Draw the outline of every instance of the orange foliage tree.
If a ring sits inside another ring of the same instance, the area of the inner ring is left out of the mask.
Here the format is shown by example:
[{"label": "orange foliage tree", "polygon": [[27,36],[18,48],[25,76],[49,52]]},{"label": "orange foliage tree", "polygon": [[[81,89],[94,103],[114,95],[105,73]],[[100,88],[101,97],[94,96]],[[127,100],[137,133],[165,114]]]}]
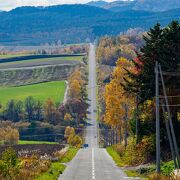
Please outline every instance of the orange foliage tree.
[{"label": "orange foliage tree", "polygon": [[106,84],[104,98],[105,96],[105,107],[106,107],[104,120],[106,124],[110,125],[112,128],[116,128],[119,130],[120,138],[120,139],[124,138],[125,143],[125,147],[127,145],[128,127],[128,119],[130,119],[131,118],[134,106],[134,100],[135,98],[131,94],[127,94],[124,90],[123,85],[122,85],[126,76],[126,69],[130,70],[133,68],[133,64],[131,62],[124,58],[120,58],[117,62],[116,64],[116,68],[114,69],[112,74],[112,78],[109,84]]}]

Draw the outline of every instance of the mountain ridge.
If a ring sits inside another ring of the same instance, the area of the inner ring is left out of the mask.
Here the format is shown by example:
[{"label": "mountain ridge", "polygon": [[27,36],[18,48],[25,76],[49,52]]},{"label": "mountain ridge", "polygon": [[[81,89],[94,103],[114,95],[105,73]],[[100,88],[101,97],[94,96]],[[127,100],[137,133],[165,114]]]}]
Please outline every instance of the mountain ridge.
[{"label": "mountain ridge", "polygon": [[116,35],[126,31],[130,28],[142,28],[145,30],[153,26],[155,23],[160,22],[164,26],[168,24],[172,20],[179,20],[180,14],[180,9],[164,12],[157,13],[144,11],[130,10],[122,12],[113,12],[109,10],[101,8],[85,5],[60,5],[62,6],[40,7],[20,7],[8,12],[0,13],[0,45],[38,45],[55,42],[56,41],[61,40],[62,43],[77,43],[93,41],[98,37],[106,35]]},{"label": "mountain ridge", "polygon": [[[106,3],[100,7],[106,9],[116,12],[120,12],[128,10],[141,10],[157,12],[167,11],[168,10],[180,8],[180,1],[178,0],[142,0],[132,0],[134,1],[129,0],[125,1],[121,0],[117,0],[112,2]],[[88,3],[88,4],[96,6],[96,2],[99,3],[99,1],[92,1]]]}]

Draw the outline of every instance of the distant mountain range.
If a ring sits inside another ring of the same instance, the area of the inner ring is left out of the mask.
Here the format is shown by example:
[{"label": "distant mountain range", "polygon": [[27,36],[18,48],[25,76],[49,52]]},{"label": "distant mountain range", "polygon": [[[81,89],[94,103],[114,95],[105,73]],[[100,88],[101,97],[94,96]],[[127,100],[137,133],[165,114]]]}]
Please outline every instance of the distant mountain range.
[{"label": "distant mountain range", "polygon": [[109,4],[108,2],[100,0],[101,1],[91,1],[86,4],[88,5],[98,7],[102,7],[102,8]]},{"label": "distant mountain range", "polygon": [[158,12],[170,10],[180,8],[180,0],[136,0],[132,1],[128,0],[128,1],[117,0],[110,3],[108,3],[105,1],[92,1],[87,4],[90,5],[94,6],[99,7],[113,11],[118,12],[129,10],[138,10],[151,11]]},{"label": "distant mountain range", "polygon": [[164,26],[168,24],[172,20],[180,20],[180,9],[173,10],[162,12],[151,12],[132,10],[127,10],[123,12],[113,12],[109,10],[92,6],[86,5],[60,5],[62,6],[40,7],[25,7],[17,8],[13,10],[8,12],[4,12],[0,13],[0,45],[36,45],[48,43],[51,43],[55,41],[61,40],[62,43],[74,43],[87,42],[92,41],[99,37],[106,35],[116,35],[122,32],[126,31],[130,28],[134,28],[138,27],[142,28],[146,30],[154,25],[155,23],[160,22]]}]

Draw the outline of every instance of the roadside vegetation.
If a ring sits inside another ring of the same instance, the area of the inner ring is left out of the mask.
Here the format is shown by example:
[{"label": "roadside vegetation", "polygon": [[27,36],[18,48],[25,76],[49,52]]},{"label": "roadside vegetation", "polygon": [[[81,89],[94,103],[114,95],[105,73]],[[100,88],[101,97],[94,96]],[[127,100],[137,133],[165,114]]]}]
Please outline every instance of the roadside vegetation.
[{"label": "roadside vegetation", "polygon": [[[48,69],[46,79],[50,77],[50,82],[35,83],[29,84],[23,81],[21,86],[4,86],[0,88],[0,151],[2,155],[0,159],[0,179],[36,180],[56,180],[63,172],[66,166],[65,163],[71,161],[76,154],[83,143],[84,126],[86,125],[87,111],[88,105],[86,89],[87,81],[87,74],[86,70],[87,60],[86,56],[79,57],[78,55],[77,60],[82,60],[82,66],[69,66],[64,65],[57,71],[58,66]],[[68,46],[62,51],[67,53],[85,53],[88,47],[83,45],[81,46]],[[52,74],[59,77],[62,75],[64,79],[68,81],[68,89],[66,81],[57,81],[57,77],[52,77]],[[28,78],[32,78],[37,77],[32,74],[26,71]],[[43,61],[47,59],[29,60],[28,62]],[[28,61],[12,62],[15,64],[22,63],[26,63]],[[66,60],[70,60],[70,57],[62,57]],[[11,76],[9,80],[13,81],[13,72]],[[67,88],[67,95],[65,98],[64,96],[66,88]],[[45,69],[39,72],[42,76]],[[58,61],[58,59],[51,58],[55,61]],[[21,69],[17,71],[17,75]]]},{"label": "roadside vegetation", "polygon": [[[175,168],[171,160],[172,158],[165,125],[164,115],[160,107],[161,139],[161,160],[164,162],[161,167],[162,173],[162,177],[156,177],[154,165],[156,159],[155,146],[155,135],[156,131],[155,120],[155,75],[154,71],[155,63],[157,60],[161,65],[163,72],[169,72],[169,74],[163,76],[167,90],[167,94],[169,97],[170,109],[173,119],[173,123],[176,137],[180,137],[179,130],[180,125],[179,120],[179,108],[175,107],[179,105],[179,81],[178,76],[170,77],[170,72],[179,73],[179,49],[180,45],[178,40],[180,29],[179,22],[173,21],[167,27],[163,28],[158,24],[145,33],[139,34],[135,32],[130,35],[124,35],[116,37],[106,37],[101,39],[97,49],[98,71],[99,77],[98,81],[100,86],[99,89],[99,94],[104,94],[104,96],[99,97],[100,107],[101,146],[109,147],[106,149],[119,166],[133,166],[130,170],[127,167],[127,174],[132,175],[147,176],[151,179],[165,179],[169,177]],[[163,95],[162,88],[160,85],[160,94]],[[139,167],[137,166],[144,164],[144,167]],[[134,168],[138,170],[130,171]],[[179,138],[177,138],[177,142],[179,143]]]},{"label": "roadside vegetation", "polygon": [[29,157],[20,157],[20,158],[17,156],[15,151],[11,148],[6,149],[2,154],[0,161],[0,177],[1,179],[26,180],[24,179],[31,180],[57,180],[60,175],[61,174],[62,174],[66,167],[65,163],[70,162],[76,154],[78,152],[78,148],[73,147],[69,147],[67,151],[62,150],[55,152],[54,153],[54,158],[57,160],[52,162],[50,156],[47,156],[33,155]]}]

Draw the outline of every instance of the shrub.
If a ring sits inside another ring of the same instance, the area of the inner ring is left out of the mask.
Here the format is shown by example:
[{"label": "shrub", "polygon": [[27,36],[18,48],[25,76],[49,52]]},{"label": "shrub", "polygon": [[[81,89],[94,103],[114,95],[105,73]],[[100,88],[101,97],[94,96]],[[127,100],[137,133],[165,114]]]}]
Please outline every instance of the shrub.
[{"label": "shrub", "polygon": [[18,176],[20,171],[20,167],[19,162],[17,156],[15,152],[12,148],[10,148],[6,149],[2,154],[2,157],[0,163],[0,178],[3,179],[3,178],[8,179],[14,179]]},{"label": "shrub", "polygon": [[147,137],[147,136],[143,138],[139,144],[138,142],[136,149],[137,147],[137,156],[141,161],[142,162],[148,162],[148,161],[153,158],[151,158],[155,150],[155,145],[154,136]]},{"label": "shrub", "polygon": [[0,140],[4,142],[4,144],[11,145],[17,144],[19,140],[19,133],[17,129],[14,129],[8,126],[7,128],[0,128]]},{"label": "shrub", "polygon": [[76,147],[79,148],[81,147],[83,142],[81,137],[77,135],[73,136],[74,135],[70,135],[68,139],[68,143],[71,145]]},{"label": "shrub", "polygon": [[65,135],[64,135],[66,139],[67,137],[67,140],[70,136],[74,136],[75,135],[75,131],[73,127],[67,126],[65,130]]},{"label": "shrub", "polygon": [[164,163],[163,163],[161,168],[162,174],[166,176],[170,176],[174,169],[174,162],[172,161]]},{"label": "shrub", "polygon": [[114,145],[116,146],[114,147],[117,152],[121,158],[122,156],[123,158],[125,151],[125,149],[124,145],[120,144],[116,144],[118,145]]}]

